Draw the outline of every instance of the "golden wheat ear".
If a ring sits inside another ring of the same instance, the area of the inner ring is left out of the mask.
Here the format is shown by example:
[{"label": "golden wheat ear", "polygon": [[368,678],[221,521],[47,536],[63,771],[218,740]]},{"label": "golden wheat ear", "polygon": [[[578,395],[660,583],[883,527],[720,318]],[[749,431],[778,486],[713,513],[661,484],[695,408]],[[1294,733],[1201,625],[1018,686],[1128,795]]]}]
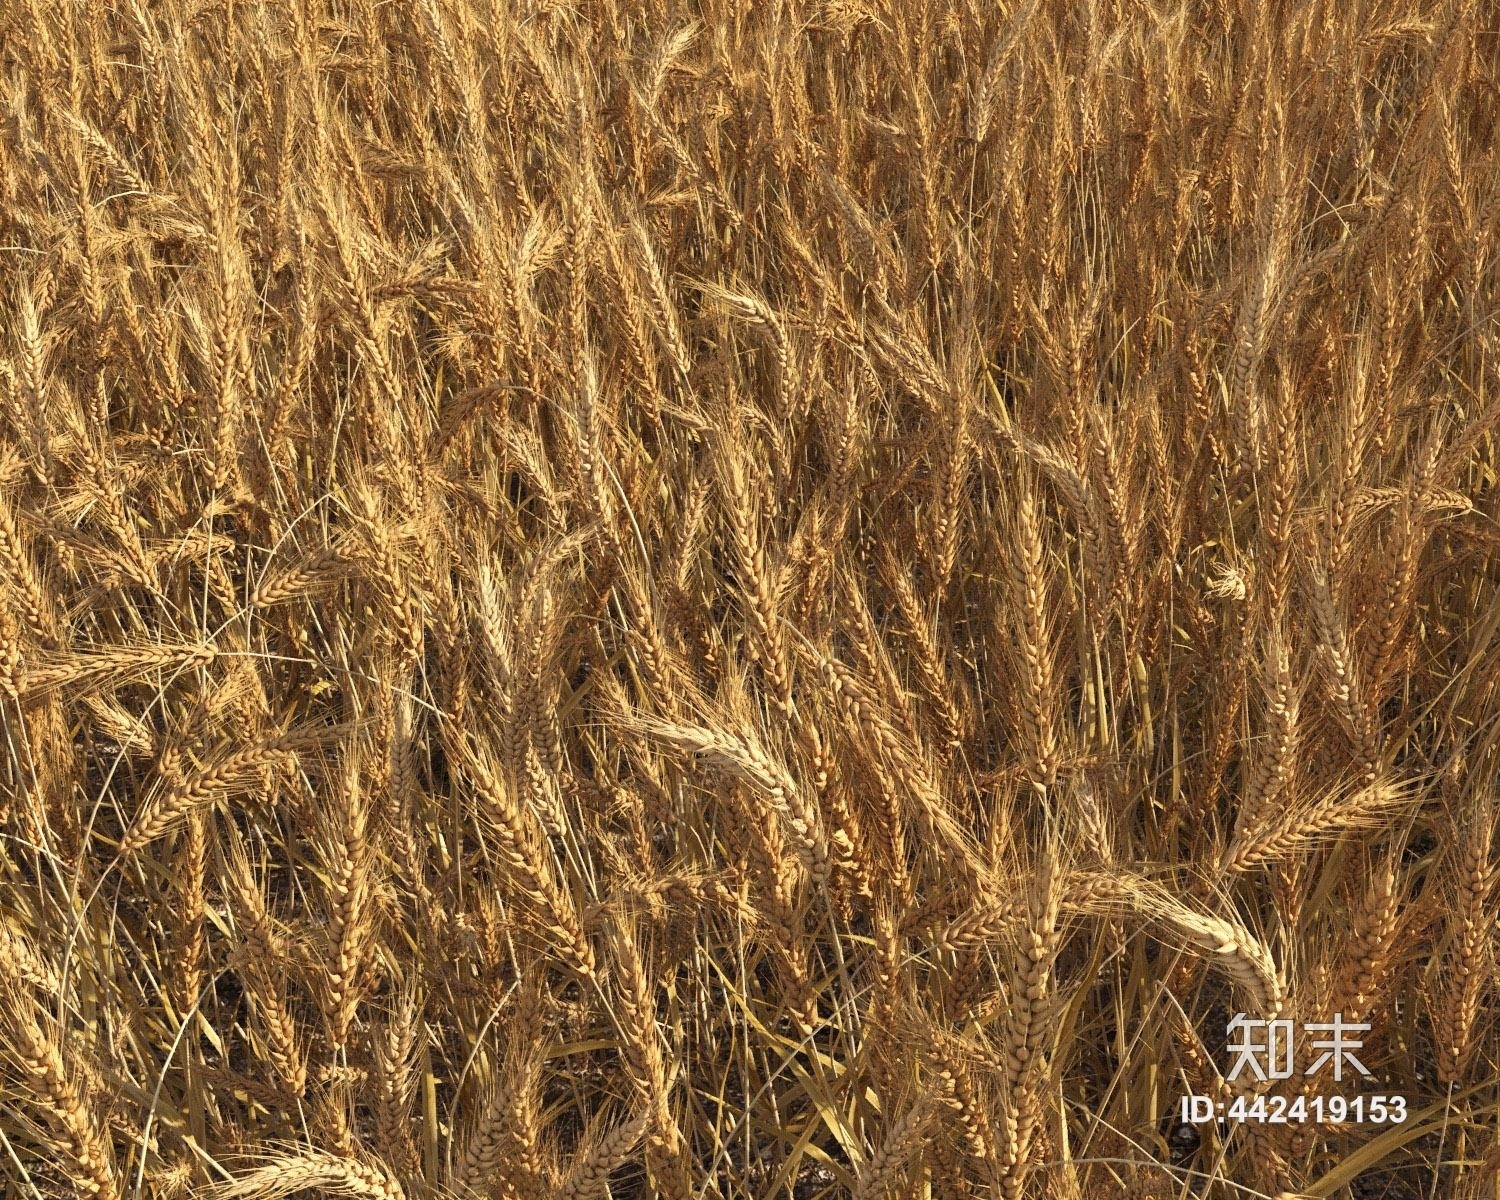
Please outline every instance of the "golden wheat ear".
[{"label": "golden wheat ear", "polygon": [[319,1189],[336,1194],[372,1200],[405,1200],[405,1192],[400,1183],[382,1167],[372,1162],[318,1152],[294,1152],[275,1157],[270,1162],[231,1181],[201,1191],[198,1195],[215,1200],[275,1200],[309,1189]]},{"label": "golden wheat ear", "polygon": [[[112,1200],[122,1194],[111,1142],[88,1093],[80,1089],[77,1070],[68,1064],[50,1016],[36,1011],[33,1000],[12,984],[22,964],[15,952],[2,965],[6,974],[0,1001],[0,1011],[12,1039],[8,1056],[18,1063],[36,1111],[62,1150],[66,1180],[82,1194],[101,1200]],[[12,937],[5,945],[14,952],[20,945]]]}]

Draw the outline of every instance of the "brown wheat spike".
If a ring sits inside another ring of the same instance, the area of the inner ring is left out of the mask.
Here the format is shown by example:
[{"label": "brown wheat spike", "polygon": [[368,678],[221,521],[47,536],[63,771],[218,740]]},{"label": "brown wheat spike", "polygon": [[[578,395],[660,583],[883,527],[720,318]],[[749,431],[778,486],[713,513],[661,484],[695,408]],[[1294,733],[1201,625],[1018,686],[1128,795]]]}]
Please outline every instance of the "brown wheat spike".
[{"label": "brown wheat spike", "polygon": [[117,684],[157,671],[174,672],[208,664],[217,656],[217,649],[211,644],[189,645],[133,646],[92,652],[82,651],[41,657],[27,673],[28,695],[37,696],[63,687],[106,686]]},{"label": "brown wheat spike", "polygon": [[932,1118],[935,1105],[934,1097],[930,1093],[924,1095],[888,1127],[885,1138],[858,1171],[853,1195],[859,1200],[877,1200],[887,1194],[923,1136]]},{"label": "brown wheat spike", "polygon": [[894,730],[878,714],[875,708],[865,696],[863,687],[849,667],[829,657],[821,665],[827,685],[850,732],[870,747],[871,755],[860,767],[874,776],[878,786],[877,799],[878,820],[870,831],[883,848],[886,867],[894,872],[894,882],[898,889],[903,888],[907,877],[907,860],[905,820],[900,801],[901,797],[889,762],[898,755]]},{"label": "brown wheat spike", "polygon": [[1268,641],[1266,658],[1267,724],[1265,743],[1236,816],[1237,827],[1249,834],[1297,799],[1296,786],[1297,765],[1295,760],[1301,692],[1294,681],[1289,650],[1283,637],[1273,636]]},{"label": "brown wheat spike", "polygon": [[[60,1044],[39,1021],[29,998],[17,994],[7,982],[3,1001],[5,1022],[13,1039],[9,1050],[20,1066],[31,1094],[68,1153],[67,1180],[83,1194],[102,1200],[112,1200],[120,1194],[110,1144],[94,1110],[80,1090],[64,1060]],[[3,963],[7,975],[13,969],[12,962]]]},{"label": "brown wheat spike", "polygon": [[295,770],[298,761],[295,750],[316,740],[315,731],[304,731],[276,737],[231,753],[209,767],[191,776],[173,778],[168,787],[141,812],[121,843],[122,852],[131,853],[166,833],[179,816],[199,811],[201,806],[248,776],[255,776],[269,769]]},{"label": "brown wheat spike", "polygon": [[495,1082],[479,1112],[456,1167],[456,1181],[474,1188],[494,1185],[502,1195],[521,1195],[535,1168],[527,1160],[530,1152],[526,1115],[529,1099],[527,1093],[541,1064],[533,1048],[529,1048],[506,1066],[517,1073]]},{"label": "brown wheat spike", "polygon": [[12,701],[18,702],[25,686],[23,657],[19,629],[7,608],[0,604],[0,690]]},{"label": "brown wheat spike", "polygon": [[611,929],[611,949],[619,968],[617,999],[620,1026],[632,1078],[653,1111],[651,1137],[654,1144],[670,1153],[678,1151],[681,1134],[670,1110],[668,1069],[662,1053],[653,997],[646,973],[646,966],[632,930],[627,922],[617,920]]},{"label": "brown wheat spike", "polygon": [[1020,658],[1024,682],[1020,692],[1022,722],[1033,761],[1033,780],[1038,786],[1048,787],[1055,781],[1059,751],[1053,717],[1054,691],[1052,653],[1044,552],[1038,511],[1030,482],[1024,471],[1018,478],[1014,558],[1011,566]]},{"label": "brown wheat spike", "polygon": [[1346,975],[1334,997],[1334,1011],[1343,1013],[1352,1021],[1365,1021],[1372,1015],[1375,1002],[1388,984],[1399,933],[1402,897],[1397,862],[1389,854],[1374,866],[1363,902],[1357,911],[1355,924],[1357,941],[1349,958]]},{"label": "brown wheat spike", "polygon": [[548,925],[547,931],[572,968],[585,977],[595,973],[595,953],[579,922],[571,900],[564,895],[556,882],[550,862],[538,845],[535,834],[507,788],[503,786],[472,747],[464,746],[465,764],[486,807],[503,856],[520,891],[538,907]]},{"label": "brown wheat spike", "polygon": [[1385,781],[1379,781],[1346,794],[1331,792],[1317,800],[1289,806],[1260,828],[1237,833],[1235,841],[1227,848],[1220,867],[1231,872],[1241,872],[1288,855],[1297,849],[1337,835],[1346,830],[1367,826],[1411,800],[1411,789]]},{"label": "brown wheat spike", "polygon": [[934,1052],[937,1063],[937,1073],[948,1105],[961,1125],[965,1151],[968,1155],[985,1163],[991,1175],[998,1174],[997,1146],[987,1103],[978,1088],[974,1073],[971,1069],[966,1048],[955,1039],[941,1039]]},{"label": "brown wheat spike", "polygon": [[3,570],[6,599],[43,647],[49,649],[56,647],[58,623],[51,598],[22,540],[10,502],[0,500],[0,566]]},{"label": "brown wheat spike", "polygon": [[1027,893],[1027,921],[1020,934],[1020,953],[1010,979],[1010,1006],[1002,1046],[1004,1068],[1000,1105],[1000,1142],[1001,1192],[1008,1198],[1020,1197],[1029,1171],[1038,1114],[1039,1082],[1045,1072],[1044,1049],[1053,988],[1052,969],[1062,939],[1058,924],[1065,892],[1064,874],[1049,857]]},{"label": "brown wheat spike", "polygon": [[404,1200],[405,1193],[400,1183],[381,1167],[347,1157],[318,1152],[305,1152],[280,1157],[227,1183],[216,1185],[209,1194],[221,1200],[274,1200],[311,1188],[319,1188],[337,1194],[364,1198],[368,1200]]},{"label": "brown wheat spike", "polygon": [[523,988],[509,1009],[517,1041],[506,1049],[500,1069],[486,1091],[484,1102],[478,1108],[455,1168],[455,1182],[477,1188],[489,1183],[503,1195],[529,1195],[536,1189],[542,1169],[537,1121],[537,1093],[544,1064],[544,1047],[536,1040],[543,1035],[543,994],[534,983]]},{"label": "brown wheat spike", "polygon": [[1438,984],[1440,1000],[1435,1019],[1439,1080],[1447,1084],[1458,1082],[1473,1050],[1473,1037],[1483,998],[1492,982],[1494,969],[1493,939],[1485,934],[1494,920],[1490,898],[1496,874],[1490,860],[1494,820],[1494,803],[1486,790],[1470,802],[1452,854],[1450,873],[1455,898],[1454,919],[1449,923],[1451,941]]},{"label": "brown wheat spike", "polygon": [[720,458],[732,543],[739,571],[743,574],[749,614],[756,636],[756,650],[777,703],[784,711],[790,700],[791,677],[776,600],[776,590],[765,552],[763,536],[758,527],[758,508],[752,484],[738,446],[731,442],[724,446]]},{"label": "brown wheat spike", "polygon": [[649,1118],[643,1114],[625,1120],[606,1130],[578,1157],[555,1193],[559,1200],[595,1200],[608,1194],[610,1175],[626,1162],[639,1143],[649,1123]]},{"label": "brown wheat spike", "polygon": [[251,604],[254,608],[268,608],[308,594],[340,579],[348,572],[347,559],[338,550],[330,548],[314,552],[299,563],[263,580],[252,595]]},{"label": "brown wheat spike", "polygon": [[363,968],[373,938],[371,896],[373,850],[369,838],[369,804],[358,758],[352,758],[344,765],[343,778],[339,780],[342,802],[332,815],[337,823],[330,832],[328,844],[328,886],[330,951],[324,999],[324,1013],[335,1049],[343,1049],[361,997]]},{"label": "brown wheat spike", "polygon": [[638,721],[640,731],[661,741],[695,753],[721,771],[750,785],[770,802],[796,839],[797,851],[815,886],[825,886],[830,869],[829,848],[816,807],[808,802],[786,771],[761,748],[748,738],[706,728]]},{"label": "brown wheat spike", "polygon": [[378,1084],[376,1119],[377,1136],[387,1155],[406,1169],[415,1165],[416,1149],[411,1130],[410,1115],[416,1084],[416,1054],[423,1031],[417,997],[408,989],[400,994],[380,1036],[374,1040],[374,1063]]}]

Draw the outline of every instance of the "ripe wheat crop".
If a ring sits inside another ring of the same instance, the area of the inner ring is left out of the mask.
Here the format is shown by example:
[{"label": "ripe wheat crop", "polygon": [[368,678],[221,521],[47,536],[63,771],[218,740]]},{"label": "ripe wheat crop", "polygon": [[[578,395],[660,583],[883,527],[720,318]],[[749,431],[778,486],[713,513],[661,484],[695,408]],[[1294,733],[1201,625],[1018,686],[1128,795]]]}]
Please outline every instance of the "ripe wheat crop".
[{"label": "ripe wheat crop", "polygon": [[[336,1195],[385,1200],[1258,1197],[1413,1200],[1500,1195],[1496,809],[1500,759],[1500,12],[1492,0],[825,0],[113,0],[0,0],[0,1190],[8,1200],[248,1200]],[[1259,1022],[1361,1022],[1364,1080],[1339,1085],[1307,1063],[1265,1085],[1231,1070],[1225,1033],[1237,1013]],[[1405,1096],[1404,1123],[1181,1121],[1180,1100],[1332,1102],[1338,1089]]]}]

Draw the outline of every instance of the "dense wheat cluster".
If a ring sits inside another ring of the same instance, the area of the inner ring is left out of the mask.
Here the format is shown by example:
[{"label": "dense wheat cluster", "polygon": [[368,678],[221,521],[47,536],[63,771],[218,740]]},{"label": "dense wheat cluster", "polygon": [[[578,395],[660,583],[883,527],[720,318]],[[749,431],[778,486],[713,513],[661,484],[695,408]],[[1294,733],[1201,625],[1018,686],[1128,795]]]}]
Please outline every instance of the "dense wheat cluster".
[{"label": "dense wheat cluster", "polygon": [[[415,0],[4,0],[0,22],[0,1178],[7,1198],[708,1198],[1494,1197],[1497,1184],[1496,796],[1500,754],[1500,528],[1497,523],[1500,15],[1489,1],[777,0]],[[1225,1026],[1233,1018],[1364,1022],[1365,1080],[1230,1078]],[[1403,1094],[1405,1124],[1181,1125],[1181,1096],[1325,1095]]]}]

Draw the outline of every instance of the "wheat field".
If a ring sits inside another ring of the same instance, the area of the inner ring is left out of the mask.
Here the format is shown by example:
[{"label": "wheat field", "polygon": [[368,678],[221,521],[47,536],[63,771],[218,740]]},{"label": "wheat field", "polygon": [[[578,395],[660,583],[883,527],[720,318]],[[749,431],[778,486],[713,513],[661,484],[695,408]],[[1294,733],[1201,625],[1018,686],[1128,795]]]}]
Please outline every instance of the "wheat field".
[{"label": "wheat field", "polygon": [[[110,0],[2,0],[0,22],[0,1186],[6,1200],[357,1197],[380,1200],[1260,1197],[1415,1200],[1500,1196],[1500,1031],[1495,1023],[1500,742],[1500,272],[1500,8],[1489,0],[703,0]],[[1337,1083],[1303,1054],[1284,1078],[1231,1077],[1230,1020],[1360,1023],[1362,1079]],[[1339,1091],[1404,1097],[1406,1121],[1184,1122],[1181,1101],[1330,1103]]]}]

